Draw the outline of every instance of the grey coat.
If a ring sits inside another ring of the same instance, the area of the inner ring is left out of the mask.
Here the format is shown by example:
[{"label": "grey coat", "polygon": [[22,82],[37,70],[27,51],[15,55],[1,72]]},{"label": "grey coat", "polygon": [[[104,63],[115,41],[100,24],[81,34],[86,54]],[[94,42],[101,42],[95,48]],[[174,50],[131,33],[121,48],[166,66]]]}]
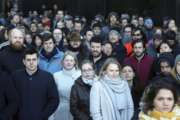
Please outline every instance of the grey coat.
[{"label": "grey coat", "polygon": [[123,96],[116,102],[121,102],[122,106],[122,107],[120,110],[116,109],[116,106],[113,106],[117,103],[113,103],[112,100],[112,99],[108,93],[108,92],[104,85],[103,80],[102,82],[101,80],[94,83],[91,89],[90,98],[90,109],[91,115],[93,119],[94,120],[131,120],[132,117],[134,112],[134,108],[132,99],[131,94],[129,89],[128,84],[126,81],[122,80],[122,86],[124,90],[125,91],[121,92],[121,95],[119,96]]}]

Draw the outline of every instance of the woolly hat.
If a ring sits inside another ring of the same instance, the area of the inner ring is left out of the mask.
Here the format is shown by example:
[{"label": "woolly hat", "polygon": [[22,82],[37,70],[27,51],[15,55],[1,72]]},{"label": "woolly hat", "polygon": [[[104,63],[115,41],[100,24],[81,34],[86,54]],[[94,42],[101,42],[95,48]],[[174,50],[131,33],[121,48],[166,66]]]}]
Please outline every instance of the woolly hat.
[{"label": "woolly hat", "polygon": [[170,53],[161,53],[158,59],[158,64],[160,67],[160,63],[163,61],[167,61],[172,68],[174,65],[174,56]]},{"label": "woolly hat", "polygon": [[180,59],[180,54],[178,54],[175,59],[175,64],[176,66],[178,61],[179,63]]}]

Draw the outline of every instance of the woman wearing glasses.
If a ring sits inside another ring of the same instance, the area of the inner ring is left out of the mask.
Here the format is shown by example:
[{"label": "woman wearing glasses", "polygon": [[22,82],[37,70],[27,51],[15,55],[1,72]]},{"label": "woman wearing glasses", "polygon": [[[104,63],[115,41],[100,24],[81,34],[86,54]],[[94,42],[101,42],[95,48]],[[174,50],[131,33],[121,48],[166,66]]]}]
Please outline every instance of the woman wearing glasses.
[{"label": "woman wearing glasses", "polygon": [[71,91],[70,102],[70,110],[74,118],[74,120],[92,120],[92,118],[90,116],[89,106],[90,96],[90,90],[93,83],[97,78],[96,77],[94,69],[94,66],[92,62],[88,60],[84,60],[81,65],[81,73],[82,75],[77,79],[72,87]]}]

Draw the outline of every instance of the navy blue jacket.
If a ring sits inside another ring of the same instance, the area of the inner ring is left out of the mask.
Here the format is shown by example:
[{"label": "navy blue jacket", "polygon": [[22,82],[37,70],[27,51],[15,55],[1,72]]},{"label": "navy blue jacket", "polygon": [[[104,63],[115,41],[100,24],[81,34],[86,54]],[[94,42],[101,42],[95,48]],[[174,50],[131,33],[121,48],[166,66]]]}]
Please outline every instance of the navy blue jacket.
[{"label": "navy blue jacket", "polygon": [[15,72],[12,75],[19,97],[20,101],[19,110],[17,114],[17,120],[48,120],[48,118],[56,109],[59,103],[59,98],[57,89],[53,76],[49,73],[41,70],[37,70],[33,75],[29,75],[26,71],[27,70],[19,70]]}]

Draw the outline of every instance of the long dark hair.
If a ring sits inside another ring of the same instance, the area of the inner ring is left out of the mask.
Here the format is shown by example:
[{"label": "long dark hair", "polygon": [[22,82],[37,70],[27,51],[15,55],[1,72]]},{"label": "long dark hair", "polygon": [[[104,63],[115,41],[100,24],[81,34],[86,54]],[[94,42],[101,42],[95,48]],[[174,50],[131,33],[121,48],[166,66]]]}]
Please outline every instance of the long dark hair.
[{"label": "long dark hair", "polygon": [[136,71],[132,65],[127,64],[123,64],[122,66],[122,70],[123,68],[128,66],[128,67],[132,68],[133,72],[134,72],[134,76],[132,82],[131,92],[134,104],[135,109],[138,109],[139,107],[139,105],[140,99],[142,95],[142,90],[143,92],[141,85],[139,84],[140,82],[138,75]]},{"label": "long dark hair", "polygon": [[122,69],[126,67],[130,67],[133,71],[134,75],[133,80],[133,89],[139,89],[139,83],[138,85],[139,81],[140,83],[138,75],[135,69],[132,65],[128,64],[123,64],[121,68]]}]

